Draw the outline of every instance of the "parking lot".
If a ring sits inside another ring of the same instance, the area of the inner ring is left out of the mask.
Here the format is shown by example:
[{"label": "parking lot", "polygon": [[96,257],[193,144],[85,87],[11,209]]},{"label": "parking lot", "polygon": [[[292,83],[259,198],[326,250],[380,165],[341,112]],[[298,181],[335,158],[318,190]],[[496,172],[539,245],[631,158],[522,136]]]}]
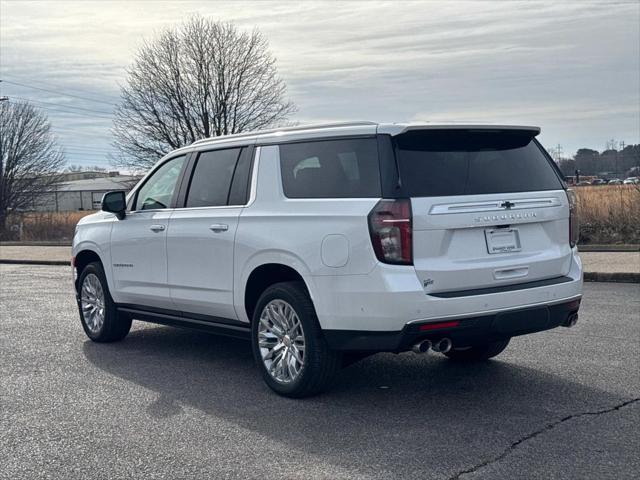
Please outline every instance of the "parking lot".
[{"label": "parking lot", "polygon": [[305,400],[279,398],[262,383],[246,342],[196,332],[135,322],[131,334],[120,344],[94,344],[85,337],[78,320],[68,267],[50,266],[0,265],[0,478],[428,478],[634,478],[640,468],[640,284],[587,283],[578,326],[515,339],[497,360],[478,365],[459,365],[435,354],[379,354],[343,370],[329,393]]}]

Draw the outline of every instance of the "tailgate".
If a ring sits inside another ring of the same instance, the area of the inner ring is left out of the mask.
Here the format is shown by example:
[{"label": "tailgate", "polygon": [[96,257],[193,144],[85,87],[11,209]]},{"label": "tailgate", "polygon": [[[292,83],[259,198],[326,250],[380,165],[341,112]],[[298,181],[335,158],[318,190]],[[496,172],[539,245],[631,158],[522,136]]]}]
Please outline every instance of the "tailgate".
[{"label": "tailgate", "polygon": [[513,194],[420,198],[412,198],[414,236],[413,240],[414,262],[416,271],[427,293],[483,288],[507,284],[528,282],[566,275],[569,271],[571,259],[571,250],[568,243],[568,229],[569,205],[564,189],[559,191],[527,192]]},{"label": "tailgate", "polygon": [[411,199],[413,220],[413,258],[416,271],[428,293],[486,288],[508,284],[523,283],[567,275],[570,267],[571,253],[569,242],[569,202],[559,172],[548,155],[533,137],[540,131],[534,128],[474,128],[459,129],[432,129],[408,131],[393,138],[394,150],[403,195]]}]

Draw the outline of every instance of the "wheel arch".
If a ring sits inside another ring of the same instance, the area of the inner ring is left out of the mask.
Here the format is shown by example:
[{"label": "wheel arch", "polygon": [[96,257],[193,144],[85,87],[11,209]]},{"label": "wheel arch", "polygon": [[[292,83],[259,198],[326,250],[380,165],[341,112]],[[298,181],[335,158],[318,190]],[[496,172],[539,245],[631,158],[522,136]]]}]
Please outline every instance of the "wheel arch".
[{"label": "wheel arch", "polygon": [[291,266],[281,263],[274,262],[272,263],[265,263],[255,267],[248,276],[245,285],[242,304],[244,312],[250,323],[253,316],[254,311],[260,296],[269,286],[277,283],[291,281],[298,281],[303,283],[307,291],[311,297],[311,292],[308,284],[301,273]]},{"label": "wheel arch", "polygon": [[95,250],[88,248],[82,248],[74,257],[73,267],[76,271],[75,282],[75,287],[78,292],[78,282],[81,274],[84,269],[89,264],[97,261],[101,264],[106,276],[106,267],[104,262],[100,256]]}]

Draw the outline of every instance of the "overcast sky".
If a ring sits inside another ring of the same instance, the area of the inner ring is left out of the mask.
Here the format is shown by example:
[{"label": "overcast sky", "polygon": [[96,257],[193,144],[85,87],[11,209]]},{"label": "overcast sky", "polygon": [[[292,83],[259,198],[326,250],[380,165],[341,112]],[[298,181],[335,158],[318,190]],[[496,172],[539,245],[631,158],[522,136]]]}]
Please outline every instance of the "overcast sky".
[{"label": "overcast sky", "polygon": [[[329,120],[424,121],[449,120],[536,124],[542,127],[541,141],[549,148],[561,143],[566,155],[583,146],[602,150],[609,138],[640,144],[640,1],[603,2],[427,1],[300,3],[185,1],[49,1],[37,2],[0,0],[0,82],[1,95],[32,100],[45,109],[66,150],[69,164],[109,165],[104,153],[110,149],[110,113],[119,95],[119,86],[126,81],[126,69],[143,40],[195,13],[235,23],[245,30],[257,27],[265,34],[278,61],[279,72],[288,85],[288,96],[299,108],[293,120],[303,123]],[[84,97],[77,98],[15,85],[8,81]]]}]

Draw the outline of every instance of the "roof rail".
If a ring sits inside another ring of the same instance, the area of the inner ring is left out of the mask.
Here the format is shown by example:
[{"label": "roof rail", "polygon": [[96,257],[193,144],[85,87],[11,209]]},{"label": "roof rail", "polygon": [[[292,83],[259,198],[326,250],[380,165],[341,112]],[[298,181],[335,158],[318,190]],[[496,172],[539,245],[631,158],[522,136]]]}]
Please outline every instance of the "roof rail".
[{"label": "roof rail", "polygon": [[378,125],[376,122],[366,121],[344,121],[342,122],[322,123],[301,125],[288,127],[284,127],[262,130],[232,134],[206,138],[195,141],[190,145],[196,145],[220,139],[233,138],[240,138],[249,136],[269,134],[273,133],[299,131],[323,128],[328,128],[352,126]]}]

